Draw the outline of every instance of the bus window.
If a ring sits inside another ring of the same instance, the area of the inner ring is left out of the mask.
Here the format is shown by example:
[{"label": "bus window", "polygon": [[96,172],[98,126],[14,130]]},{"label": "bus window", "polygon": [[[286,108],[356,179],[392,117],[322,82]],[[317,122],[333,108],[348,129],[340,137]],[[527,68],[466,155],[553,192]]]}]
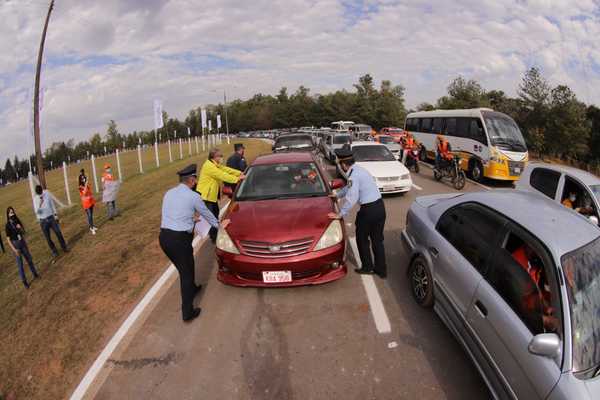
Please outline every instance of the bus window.
[{"label": "bus window", "polygon": [[415,118],[411,118],[406,120],[405,128],[406,130],[415,132],[418,131],[418,120]]},{"label": "bus window", "polygon": [[457,118],[456,131],[456,136],[459,137],[465,138],[469,138],[469,125],[470,121],[469,118]]},{"label": "bus window", "polygon": [[441,118],[434,118],[433,121],[433,125],[432,132],[438,134],[442,132],[443,123],[443,119]]},{"label": "bus window", "polygon": [[421,121],[420,131],[423,132],[427,133],[431,133],[432,123],[432,119],[430,118],[423,118]]},{"label": "bus window", "polygon": [[446,135],[451,136],[456,136],[456,118],[447,118],[446,121]]},{"label": "bus window", "polygon": [[477,141],[485,145],[487,145],[487,139],[484,132],[482,123],[480,119],[476,118],[471,118],[470,129],[470,135],[472,139]]}]

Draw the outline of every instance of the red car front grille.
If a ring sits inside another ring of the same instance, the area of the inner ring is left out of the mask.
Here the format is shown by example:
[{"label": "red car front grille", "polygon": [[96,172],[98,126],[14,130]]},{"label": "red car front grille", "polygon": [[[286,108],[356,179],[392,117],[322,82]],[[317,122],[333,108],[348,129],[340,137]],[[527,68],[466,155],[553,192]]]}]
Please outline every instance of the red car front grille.
[{"label": "red car front grille", "polygon": [[267,258],[281,258],[301,255],[307,253],[311,247],[314,239],[308,238],[301,239],[282,243],[274,243],[251,241],[241,241],[240,244],[244,254],[251,256]]}]

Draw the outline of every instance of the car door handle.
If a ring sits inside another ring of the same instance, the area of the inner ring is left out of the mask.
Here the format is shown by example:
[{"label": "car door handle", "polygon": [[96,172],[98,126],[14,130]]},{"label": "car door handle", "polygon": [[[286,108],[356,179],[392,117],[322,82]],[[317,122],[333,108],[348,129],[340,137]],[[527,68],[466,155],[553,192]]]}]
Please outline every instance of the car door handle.
[{"label": "car door handle", "polygon": [[439,252],[437,248],[433,247],[429,247],[429,250],[434,257],[437,257],[439,254]]},{"label": "car door handle", "polygon": [[487,317],[488,312],[486,307],[481,303],[482,302],[478,300],[475,302],[475,306],[482,315],[482,316]]}]

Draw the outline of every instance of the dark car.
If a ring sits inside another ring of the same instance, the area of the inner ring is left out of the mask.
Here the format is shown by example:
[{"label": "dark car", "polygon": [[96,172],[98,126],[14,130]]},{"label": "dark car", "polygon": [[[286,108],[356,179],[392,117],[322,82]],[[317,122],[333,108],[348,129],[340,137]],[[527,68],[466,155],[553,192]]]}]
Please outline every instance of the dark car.
[{"label": "dark car", "polygon": [[278,137],[273,145],[272,149],[274,153],[281,152],[292,151],[296,152],[301,151],[313,152],[316,148],[315,142],[312,135],[308,134],[286,134]]}]

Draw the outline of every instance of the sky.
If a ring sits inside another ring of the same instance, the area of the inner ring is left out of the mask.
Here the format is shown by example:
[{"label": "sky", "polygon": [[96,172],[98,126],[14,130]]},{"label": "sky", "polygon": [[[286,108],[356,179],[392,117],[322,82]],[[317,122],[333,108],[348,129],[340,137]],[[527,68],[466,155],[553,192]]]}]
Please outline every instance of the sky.
[{"label": "sky", "polygon": [[[514,96],[524,73],[531,66],[539,67],[552,85],[568,84],[583,102],[600,104],[600,0],[403,0],[250,0],[56,0],[47,36],[43,75],[42,146],[67,139],[88,140],[94,132],[105,133],[108,120],[115,119],[122,133],[153,128],[153,99],[160,99],[169,115],[183,119],[191,108],[222,101],[225,89],[228,99],[247,98],[256,93],[274,94],[285,85],[291,93],[301,84],[310,88],[312,94],[348,89],[365,73],[370,73],[378,84],[383,78],[404,86],[408,108],[425,101],[433,103],[445,93],[449,82],[459,75],[479,81],[486,90],[499,89]],[[0,161],[17,154],[23,157],[33,146],[30,131],[30,96],[34,80],[34,67],[48,2],[43,0],[0,0]]]}]

